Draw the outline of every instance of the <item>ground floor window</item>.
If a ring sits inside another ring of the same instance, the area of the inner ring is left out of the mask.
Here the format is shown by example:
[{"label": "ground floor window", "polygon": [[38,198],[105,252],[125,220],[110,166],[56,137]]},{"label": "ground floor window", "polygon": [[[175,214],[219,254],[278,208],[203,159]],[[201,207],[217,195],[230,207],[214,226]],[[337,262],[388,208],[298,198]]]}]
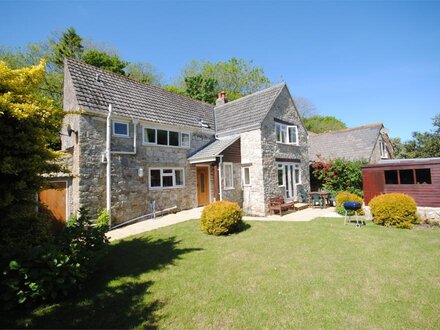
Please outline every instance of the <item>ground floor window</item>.
[{"label": "ground floor window", "polygon": [[224,188],[227,189],[232,189],[234,188],[233,175],[233,167],[232,163],[224,163]]},{"label": "ground floor window", "polygon": [[152,189],[160,189],[169,188],[184,187],[184,170],[181,168],[156,168],[148,170],[150,174],[149,177],[149,187]]},{"label": "ground floor window", "polygon": [[431,176],[431,172],[429,168],[425,169],[410,169],[388,170],[384,170],[385,180],[385,184],[432,184]]},{"label": "ground floor window", "polygon": [[291,199],[297,196],[297,189],[296,185],[301,183],[301,170],[299,164],[289,163],[277,163],[277,169],[278,185],[281,187],[285,187],[285,198]]},{"label": "ground floor window", "polygon": [[249,186],[251,185],[250,178],[250,167],[243,167],[243,186]]}]

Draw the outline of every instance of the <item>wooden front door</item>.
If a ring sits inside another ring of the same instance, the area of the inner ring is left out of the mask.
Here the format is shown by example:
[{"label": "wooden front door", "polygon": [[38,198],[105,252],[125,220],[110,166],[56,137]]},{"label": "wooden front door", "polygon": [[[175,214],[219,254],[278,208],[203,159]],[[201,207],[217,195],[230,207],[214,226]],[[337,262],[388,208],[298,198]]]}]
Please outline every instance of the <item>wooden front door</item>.
[{"label": "wooden front door", "polygon": [[67,200],[66,196],[67,182],[56,182],[53,184],[57,187],[53,189],[48,189],[44,190],[39,193],[39,199],[42,204],[44,204],[52,217],[59,225],[64,225],[66,222],[66,216]]},{"label": "wooden front door", "polygon": [[207,167],[198,167],[196,168],[197,178],[197,194],[198,206],[204,206],[208,204],[209,204],[209,168]]}]

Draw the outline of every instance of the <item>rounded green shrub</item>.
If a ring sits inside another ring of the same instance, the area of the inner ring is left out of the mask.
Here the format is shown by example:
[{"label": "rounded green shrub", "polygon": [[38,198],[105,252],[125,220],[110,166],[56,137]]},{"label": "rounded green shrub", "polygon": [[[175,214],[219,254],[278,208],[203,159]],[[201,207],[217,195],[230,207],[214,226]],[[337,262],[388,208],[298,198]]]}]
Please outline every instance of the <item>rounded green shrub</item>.
[{"label": "rounded green shrub", "polygon": [[200,227],[201,231],[205,232],[212,235],[226,235],[233,232],[237,230],[239,226],[242,222],[242,212],[240,206],[236,203],[231,202],[227,201],[217,201],[212,203],[205,207],[202,213],[200,221]]},{"label": "rounded green shrub", "polygon": [[[346,202],[357,202],[361,204],[362,206],[363,202],[363,201],[362,197],[347,191],[341,191],[336,197],[336,211],[338,214],[345,215],[346,210],[343,205]],[[355,212],[351,210],[347,210],[347,215],[351,216]],[[364,215],[365,214],[363,209],[362,209],[358,211],[359,216],[360,215]]]},{"label": "rounded green shrub", "polygon": [[417,213],[417,206],[415,201],[411,196],[400,193],[391,193],[387,194],[383,194],[375,197],[368,203],[373,217],[373,221],[377,224],[387,226],[391,226],[399,228],[412,228],[413,225],[419,223],[420,219]]}]

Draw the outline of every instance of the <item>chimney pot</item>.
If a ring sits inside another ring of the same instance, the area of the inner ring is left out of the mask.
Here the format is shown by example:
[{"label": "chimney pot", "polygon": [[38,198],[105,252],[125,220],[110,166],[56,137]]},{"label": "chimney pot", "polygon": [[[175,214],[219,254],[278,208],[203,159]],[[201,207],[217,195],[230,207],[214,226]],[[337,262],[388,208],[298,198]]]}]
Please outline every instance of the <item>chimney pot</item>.
[{"label": "chimney pot", "polygon": [[227,100],[225,91],[222,91],[218,93],[218,97],[216,101],[216,106],[222,105],[228,102],[227,101]]}]

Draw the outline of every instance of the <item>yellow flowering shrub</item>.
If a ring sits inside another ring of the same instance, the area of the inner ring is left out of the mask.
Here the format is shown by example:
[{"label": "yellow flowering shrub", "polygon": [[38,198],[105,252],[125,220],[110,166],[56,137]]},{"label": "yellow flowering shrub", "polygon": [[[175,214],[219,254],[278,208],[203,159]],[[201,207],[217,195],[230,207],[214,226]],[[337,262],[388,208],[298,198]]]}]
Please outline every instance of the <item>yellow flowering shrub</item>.
[{"label": "yellow flowering shrub", "polygon": [[237,230],[238,226],[242,223],[242,211],[240,207],[237,203],[226,201],[216,201],[206,206],[203,211],[200,221],[200,229],[204,232],[213,235],[225,235],[233,232]]},{"label": "yellow flowering shrub", "polygon": [[417,206],[415,201],[411,196],[400,193],[392,193],[388,194],[383,194],[375,197],[368,203],[373,217],[373,221],[377,224],[387,226],[393,226],[399,228],[410,228],[415,224],[419,223],[420,219],[417,213]]},{"label": "yellow flowering shrub", "polygon": [[[338,214],[345,215],[346,209],[344,208],[343,204],[346,202],[357,202],[361,204],[361,206],[363,205],[363,201],[362,197],[347,191],[341,191],[336,197],[336,210]],[[347,210],[347,214],[349,215],[353,215],[355,211],[349,210]],[[362,209],[358,211],[358,214],[363,215],[365,214],[363,209]]]}]

